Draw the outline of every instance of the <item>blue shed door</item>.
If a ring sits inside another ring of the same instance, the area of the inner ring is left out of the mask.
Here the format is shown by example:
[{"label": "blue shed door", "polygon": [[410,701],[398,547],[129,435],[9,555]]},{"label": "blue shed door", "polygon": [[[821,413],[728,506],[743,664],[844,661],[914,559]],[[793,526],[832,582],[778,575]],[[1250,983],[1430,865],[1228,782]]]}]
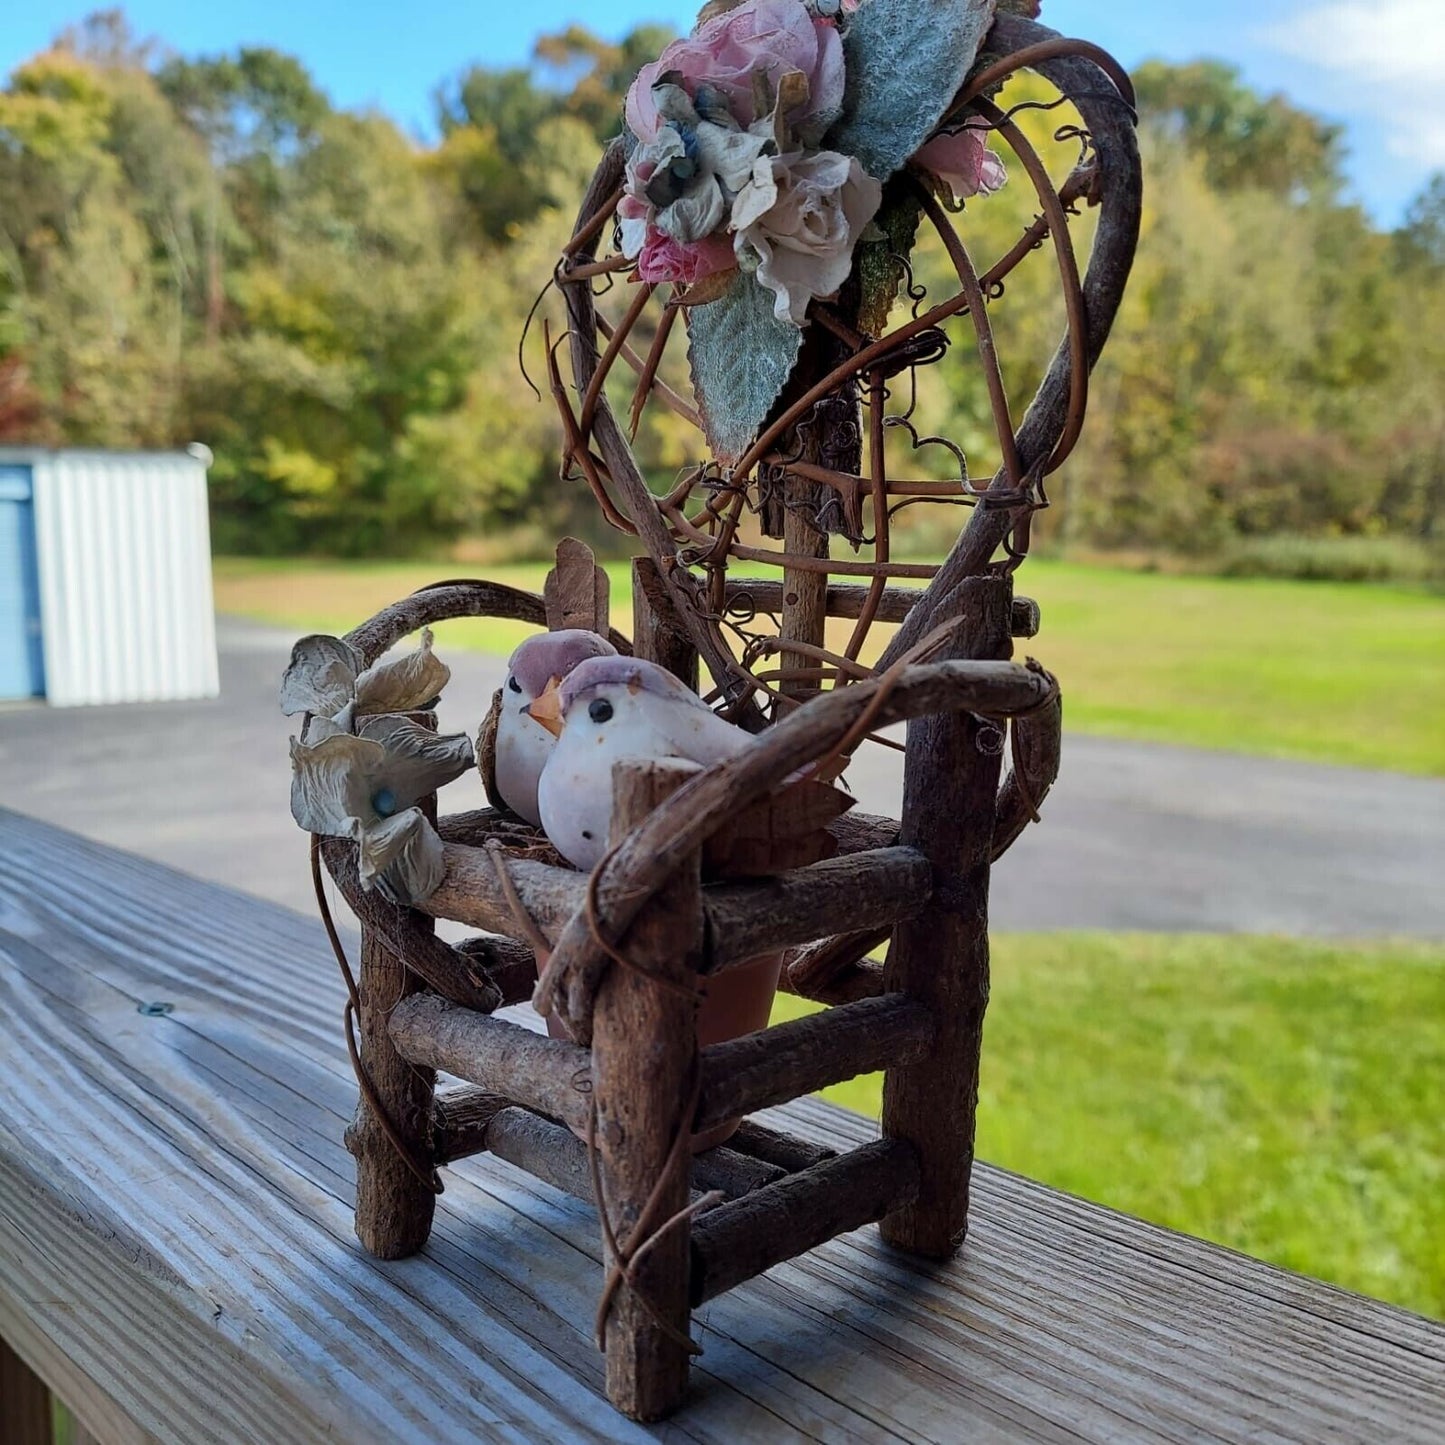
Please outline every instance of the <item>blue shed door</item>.
[{"label": "blue shed door", "polygon": [[45,693],[40,611],[30,468],[0,464],[0,699],[38,697]]}]

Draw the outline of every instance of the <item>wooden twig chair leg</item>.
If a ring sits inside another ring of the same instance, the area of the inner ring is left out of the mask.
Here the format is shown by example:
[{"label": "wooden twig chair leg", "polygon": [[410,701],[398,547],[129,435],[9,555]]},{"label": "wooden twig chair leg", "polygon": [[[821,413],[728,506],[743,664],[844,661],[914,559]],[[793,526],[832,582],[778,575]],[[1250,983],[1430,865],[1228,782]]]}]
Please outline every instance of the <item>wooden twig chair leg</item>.
[{"label": "wooden twig chair leg", "polygon": [[359,1030],[362,1064],[378,1103],[410,1155],[405,1159],[363,1096],[346,1142],[357,1161],[356,1235],[367,1250],[379,1258],[393,1260],[414,1255],[425,1246],[432,1226],[436,1194],[423,1180],[433,1163],[432,1114],[436,1078],[434,1071],[409,1063],[397,1052],[388,1034],[388,1021],[395,1004],[425,986],[398,961],[373,930],[363,927],[358,983],[362,1004]]},{"label": "wooden twig chair leg", "polygon": [[[883,1135],[913,1142],[921,1162],[921,1186],[917,1200],[883,1219],[880,1229],[888,1243],[929,1257],[946,1258],[957,1250],[966,1232],[975,1131],[983,1019],[989,991],[988,883],[1003,737],[995,725],[965,712],[946,712],[916,719],[908,724],[902,842],[925,853],[937,874],[935,899],[921,914],[899,923],[885,968],[885,989],[907,993],[930,1008],[938,1028],[935,1046],[921,1060],[886,1071],[883,1098]],[[953,656],[976,659],[1009,658],[1011,583],[985,576],[963,583],[954,595],[952,610],[964,617]]]},{"label": "wooden twig chair leg", "polygon": [[[393,1261],[420,1252],[429,1238],[435,1210],[436,1191],[427,1181],[435,1179],[433,1126],[436,1071],[410,1063],[397,1052],[389,1033],[390,1015],[401,1000],[424,989],[424,983],[397,958],[377,931],[363,924],[358,984],[361,1003],[359,1023],[361,1065],[383,1119],[378,1116],[363,1093],[345,1142],[357,1161],[356,1233],[363,1246],[376,1257]],[[432,796],[421,804],[435,822],[437,801]],[[415,719],[435,728],[435,714],[415,714]],[[418,913],[417,922],[430,932],[435,923]]]},{"label": "wooden twig chair leg", "polygon": [[[699,855],[694,855],[653,899],[629,931],[621,947],[632,968],[614,962],[597,996],[594,1018],[592,1072],[603,1197],[599,1203],[624,1254],[630,1254],[689,1205],[691,1096],[697,1073],[696,999],[690,992],[702,960],[703,920]],[[608,1395],[615,1407],[637,1420],[658,1420],[679,1406],[686,1392],[689,1364],[689,1229],[684,1219],[650,1244],[636,1267],[635,1287],[620,1287],[604,1320]],[[614,774],[613,839],[623,836],[693,774],[691,768],[676,762],[619,763]]]}]

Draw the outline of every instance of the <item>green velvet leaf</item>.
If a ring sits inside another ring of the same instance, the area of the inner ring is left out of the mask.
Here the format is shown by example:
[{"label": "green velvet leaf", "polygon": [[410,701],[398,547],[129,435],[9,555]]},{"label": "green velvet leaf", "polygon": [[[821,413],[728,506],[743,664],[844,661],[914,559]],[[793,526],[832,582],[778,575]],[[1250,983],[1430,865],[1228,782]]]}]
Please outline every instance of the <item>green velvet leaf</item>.
[{"label": "green velvet leaf", "polygon": [[824,140],[826,147],[856,156],[869,173],[884,181],[903,165],[931,135],[966,78],[995,16],[996,0],[866,0],[850,20],[843,40],[847,74],[843,114]]},{"label": "green velvet leaf", "polygon": [[721,297],[688,310],[689,362],[709,445],[718,459],[726,464],[737,460],[754,440],[793,371],[802,343],[802,330],[774,317],[774,295],[749,272],[739,271]]}]

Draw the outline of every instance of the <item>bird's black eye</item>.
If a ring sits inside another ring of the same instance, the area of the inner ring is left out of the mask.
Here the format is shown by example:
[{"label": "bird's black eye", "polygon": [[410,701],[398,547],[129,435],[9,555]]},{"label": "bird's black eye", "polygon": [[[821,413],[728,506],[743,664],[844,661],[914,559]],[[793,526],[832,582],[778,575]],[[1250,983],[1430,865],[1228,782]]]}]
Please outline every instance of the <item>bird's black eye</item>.
[{"label": "bird's black eye", "polygon": [[509,676],[507,684],[508,689],[515,693],[521,693],[522,690],[515,676]]},{"label": "bird's black eye", "polygon": [[589,706],[589,717],[597,724],[605,723],[613,717],[614,713],[613,705],[606,699],[600,698],[593,701]]}]

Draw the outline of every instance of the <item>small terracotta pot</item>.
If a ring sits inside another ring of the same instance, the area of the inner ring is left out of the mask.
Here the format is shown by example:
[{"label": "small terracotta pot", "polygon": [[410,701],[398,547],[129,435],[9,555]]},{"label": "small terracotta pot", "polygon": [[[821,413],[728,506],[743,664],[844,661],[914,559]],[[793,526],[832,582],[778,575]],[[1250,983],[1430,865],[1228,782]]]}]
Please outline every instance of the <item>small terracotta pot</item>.
[{"label": "small terracotta pot", "polygon": [[[761,956],[706,981],[706,994],[698,1013],[698,1039],[700,1048],[726,1041],[766,1028],[770,1018],[783,960],[782,952]],[[692,1153],[699,1153],[719,1146],[732,1136],[742,1121],[735,1118],[693,1136],[691,1144]],[[549,1036],[566,1040],[571,1037],[563,1024],[551,1016],[546,1016]]]}]

